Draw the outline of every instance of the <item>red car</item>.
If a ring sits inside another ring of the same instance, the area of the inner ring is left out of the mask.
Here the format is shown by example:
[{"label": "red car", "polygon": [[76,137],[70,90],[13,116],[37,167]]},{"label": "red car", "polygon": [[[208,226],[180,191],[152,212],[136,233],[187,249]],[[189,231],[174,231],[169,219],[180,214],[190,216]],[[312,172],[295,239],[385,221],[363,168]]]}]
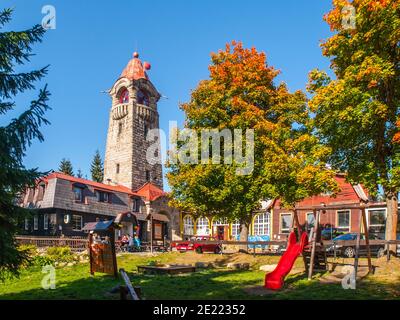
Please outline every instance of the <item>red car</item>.
[{"label": "red car", "polygon": [[[198,253],[208,252],[219,253],[221,252],[221,245],[219,244],[209,244],[201,243],[201,241],[217,241],[215,238],[207,236],[197,236],[193,237],[188,241],[177,243],[176,242],[173,246],[177,251],[182,252],[191,251],[195,251]],[[192,243],[192,241],[194,242],[196,243]]]}]

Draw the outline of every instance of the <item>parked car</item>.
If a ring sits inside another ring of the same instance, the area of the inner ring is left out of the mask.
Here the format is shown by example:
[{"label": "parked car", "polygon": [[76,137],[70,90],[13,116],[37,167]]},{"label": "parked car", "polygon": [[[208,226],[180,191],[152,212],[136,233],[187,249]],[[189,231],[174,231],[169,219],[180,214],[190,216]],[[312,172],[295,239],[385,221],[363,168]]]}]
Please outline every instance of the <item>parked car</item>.
[{"label": "parked car", "polygon": [[[219,253],[221,252],[221,245],[219,244],[209,244],[199,243],[196,241],[217,241],[214,237],[204,236],[197,236],[190,238],[190,240],[188,241],[178,243],[172,246],[178,251],[181,252],[191,251],[195,251],[198,253],[208,252]],[[190,242],[195,240],[195,243]]]},{"label": "parked car", "polygon": [[[356,253],[356,245],[342,245],[334,243],[338,241],[349,240],[357,240],[357,233],[348,233],[339,236],[333,239],[334,244],[333,244],[326,248],[327,254],[333,255],[335,251],[338,256],[342,256],[350,258],[354,257]],[[385,244],[370,244],[370,249],[371,255],[378,257],[378,258],[383,256],[385,252]],[[363,256],[367,255],[367,249],[366,245],[360,244],[359,251],[359,256]],[[369,234],[369,240],[381,240],[379,237],[373,234]],[[365,240],[365,235],[361,234],[361,240]]]},{"label": "parked car", "polygon": [[330,228],[326,228],[321,231],[321,236],[322,240],[331,240],[345,233],[343,232],[338,229],[333,227],[328,227]]}]

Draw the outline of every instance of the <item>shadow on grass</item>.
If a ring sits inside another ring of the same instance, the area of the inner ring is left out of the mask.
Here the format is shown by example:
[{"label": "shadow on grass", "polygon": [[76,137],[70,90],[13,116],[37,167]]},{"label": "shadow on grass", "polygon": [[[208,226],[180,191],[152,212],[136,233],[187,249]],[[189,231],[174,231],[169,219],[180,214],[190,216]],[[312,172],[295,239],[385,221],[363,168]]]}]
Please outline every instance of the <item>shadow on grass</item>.
[{"label": "shadow on grass", "polygon": [[[143,297],[148,300],[153,299],[236,299],[242,299],[251,298],[242,290],[245,285],[253,285],[260,282],[260,276],[250,271],[236,271],[206,270],[189,274],[176,275],[172,276],[166,275],[145,275],[134,273],[128,273],[133,285],[142,287]],[[15,293],[6,293],[1,295],[0,299],[26,300],[37,299],[60,299],[64,300],[87,299],[119,299],[119,293],[115,294],[109,293],[113,288],[124,283],[122,279],[114,279],[112,276],[96,274],[94,277],[88,276],[70,282],[64,281],[57,282],[56,289],[52,290],[47,290],[40,288],[32,289]]]}]

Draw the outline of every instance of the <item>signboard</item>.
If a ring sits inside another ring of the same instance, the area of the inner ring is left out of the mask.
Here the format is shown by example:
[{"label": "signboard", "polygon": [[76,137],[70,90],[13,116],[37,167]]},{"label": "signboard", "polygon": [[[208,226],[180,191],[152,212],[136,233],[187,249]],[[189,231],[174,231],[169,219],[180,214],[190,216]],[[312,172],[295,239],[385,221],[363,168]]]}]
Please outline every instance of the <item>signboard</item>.
[{"label": "signboard", "polygon": [[97,272],[109,274],[117,276],[117,269],[115,251],[112,241],[100,241],[102,242],[93,241],[92,235],[89,242],[90,250],[90,271],[92,275]]},{"label": "signboard", "polygon": [[154,226],[154,239],[162,239],[162,233],[163,227],[162,223],[153,222]]}]

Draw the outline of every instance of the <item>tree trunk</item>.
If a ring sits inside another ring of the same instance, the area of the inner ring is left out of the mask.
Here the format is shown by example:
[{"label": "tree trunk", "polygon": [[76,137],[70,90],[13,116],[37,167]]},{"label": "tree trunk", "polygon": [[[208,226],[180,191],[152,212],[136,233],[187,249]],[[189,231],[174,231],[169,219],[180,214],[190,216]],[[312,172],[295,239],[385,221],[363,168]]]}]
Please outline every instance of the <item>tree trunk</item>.
[{"label": "tree trunk", "polygon": [[[240,231],[240,241],[248,241],[249,229],[249,223],[247,222],[241,222]],[[240,245],[239,247],[239,251],[243,251],[247,253],[248,251],[248,246],[246,245]]]},{"label": "tree trunk", "polygon": [[[385,240],[396,240],[397,232],[398,210],[398,199],[397,194],[393,192],[390,192],[386,194],[387,215],[386,222]],[[396,245],[392,245],[389,247],[391,251],[396,252]]]}]

